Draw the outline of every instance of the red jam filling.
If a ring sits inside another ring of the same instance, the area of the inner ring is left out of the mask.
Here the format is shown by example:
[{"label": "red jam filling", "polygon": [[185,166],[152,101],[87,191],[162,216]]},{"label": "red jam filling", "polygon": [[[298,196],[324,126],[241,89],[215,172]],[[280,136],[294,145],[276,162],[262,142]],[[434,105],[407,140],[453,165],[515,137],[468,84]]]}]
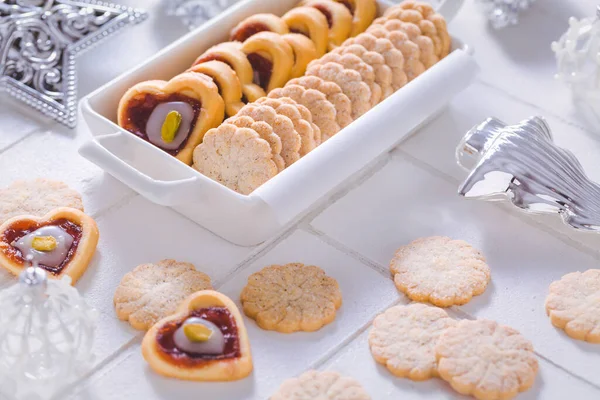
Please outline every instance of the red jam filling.
[{"label": "red jam filling", "polygon": [[273,63],[269,60],[259,54],[255,53],[247,54],[247,57],[252,66],[254,73],[254,83],[262,87],[266,92],[271,78],[273,67]]},{"label": "red jam filling", "polygon": [[256,22],[251,24],[246,24],[237,29],[232,33],[231,38],[232,41],[236,41],[243,42],[247,39],[256,34],[260,32],[266,31],[270,31],[269,27],[262,23]]},{"label": "red jam filling", "polygon": [[[156,336],[158,346],[163,356],[173,363],[184,366],[195,367],[216,360],[220,360],[240,357],[241,353],[239,340],[236,323],[233,317],[227,308],[223,307],[210,307],[192,311],[188,315],[181,319],[167,323],[160,328]],[[190,317],[197,317],[211,322],[217,326],[221,331],[225,339],[225,346],[223,354],[202,354],[190,353],[180,350],[175,344],[174,339],[174,335],[178,328]]]},{"label": "red jam filling", "polygon": [[352,2],[348,0],[335,0],[340,3],[342,3],[353,15],[354,13],[354,6]]},{"label": "red jam filling", "polygon": [[132,98],[126,108],[126,114],[124,119],[123,128],[148,142],[148,137],[146,133],[146,125],[154,109],[161,103],[174,102],[185,102],[191,105],[194,111],[194,117],[189,130],[188,136],[177,149],[173,150],[161,149],[174,156],[175,156],[184,148],[189,138],[189,133],[193,132],[197,119],[201,109],[201,104],[198,100],[176,93],[165,95],[159,95],[146,93],[142,93]]},{"label": "red jam filling", "polygon": [[73,242],[63,262],[59,265],[55,267],[50,267],[41,264],[38,266],[55,275],[59,275],[72,259],[74,257],[83,234],[81,226],[64,218],[43,223],[37,223],[25,220],[16,222],[3,232],[0,237],[0,241],[8,245],[3,246],[2,250],[7,257],[14,262],[21,263],[27,262],[19,249],[11,245],[14,241],[18,240],[36,230],[46,226],[56,226],[61,228],[71,236],[73,237]]},{"label": "red jam filling", "polygon": [[328,24],[329,28],[331,28],[333,24],[333,19],[332,15],[326,7],[320,4],[316,4],[318,5],[313,5],[313,7],[320,11],[327,19]]}]

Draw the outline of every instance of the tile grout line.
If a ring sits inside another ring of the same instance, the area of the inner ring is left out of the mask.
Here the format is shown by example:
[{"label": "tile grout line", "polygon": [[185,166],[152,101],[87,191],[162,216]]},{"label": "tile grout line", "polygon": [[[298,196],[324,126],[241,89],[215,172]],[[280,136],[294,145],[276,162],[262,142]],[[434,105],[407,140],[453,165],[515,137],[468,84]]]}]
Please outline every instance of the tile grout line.
[{"label": "tile grout line", "polygon": [[9,144],[5,147],[0,149],[0,156],[5,153],[7,152],[14,147],[25,141],[29,138],[37,134],[46,132],[42,129],[36,129],[32,131],[31,131],[15,141]]}]

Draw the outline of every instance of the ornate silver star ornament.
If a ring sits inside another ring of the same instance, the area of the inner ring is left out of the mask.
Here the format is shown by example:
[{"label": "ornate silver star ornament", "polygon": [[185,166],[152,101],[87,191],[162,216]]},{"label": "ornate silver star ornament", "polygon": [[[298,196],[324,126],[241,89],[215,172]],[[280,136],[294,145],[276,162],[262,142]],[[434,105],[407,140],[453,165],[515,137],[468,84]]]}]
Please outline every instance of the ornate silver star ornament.
[{"label": "ornate silver star ornament", "polygon": [[0,0],[0,91],[5,91],[10,95],[69,127],[74,127],[77,122],[77,80],[75,60],[77,56],[97,43],[123,28],[143,21],[148,16],[145,12],[128,7],[91,0]]}]

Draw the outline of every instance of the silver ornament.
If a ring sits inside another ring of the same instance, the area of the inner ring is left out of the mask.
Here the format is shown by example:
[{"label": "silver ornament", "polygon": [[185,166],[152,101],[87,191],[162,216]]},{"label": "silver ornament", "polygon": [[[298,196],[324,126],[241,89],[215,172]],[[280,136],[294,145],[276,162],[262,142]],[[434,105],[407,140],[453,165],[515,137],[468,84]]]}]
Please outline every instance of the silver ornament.
[{"label": "silver ornament", "polygon": [[501,29],[511,25],[517,25],[519,14],[523,11],[527,9],[533,4],[535,0],[476,0],[479,5],[487,17],[493,27],[497,29]]},{"label": "silver ornament", "polygon": [[177,17],[181,19],[183,23],[187,26],[190,31],[200,26],[209,20],[215,17],[239,1],[240,0],[166,0],[166,11],[167,15]]},{"label": "silver ornament", "polygon": [[78,55],[122,28],[140,22],[148,15],[142,11],[118,5],[91,0],[0,0],[0,90],[7,91],[10,95],[71,128],[77,124],[77,81],[75,59]]}]

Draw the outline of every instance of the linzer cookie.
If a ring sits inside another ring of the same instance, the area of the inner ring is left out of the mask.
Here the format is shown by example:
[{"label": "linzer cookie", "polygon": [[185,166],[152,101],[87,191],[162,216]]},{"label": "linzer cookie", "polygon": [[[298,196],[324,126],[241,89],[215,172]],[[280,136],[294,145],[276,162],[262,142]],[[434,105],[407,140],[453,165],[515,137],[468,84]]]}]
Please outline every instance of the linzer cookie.
[{"label": "linzer cookie", "polygon": [[437,363],[434,349],[439,336],[447,329],[455,325],[456,321],[449,317],[443,309],[418,303],[407,305],[399,305],[390,308],[375,318],[368,340],[371,352],[375,360],[386,367],[393,374],[399,377],[404,377],[417,381],[425,380],[437,376]]},{"label": "linzer cookie", "polygon": [[220,124],[224,117],[224,103],[219,93],[218,88],[211,78],[203,74],[191,72],[185,72],[168,81],[149,81],[138,83],[126,92],[119,103],[118,121],[120,126],[137,136],[145,140],[187,164],[191,163],[193,150],[201,142],[206,131]]},{"label": "linzer cookie", "polygon": [[291,32],[303,34],[309,38],[314,43],[318,58],[326,53],[328,48],[329,31],[327,18],[318,10],[313,7],[300,7],[294,8],[287,12],[282,18],[288,26]]},{"label": "linzer cookie", "polygon": [[379,38],[368,33],[363,33],[344,42],[344,47],[351,47],[355,44],[363,46],[367,51],[374,52],[383,56],[386,65],[390,68],[392,75],[392,79],[391,83],[393,92],[404,86],[408,81],[406,73],[404,70],[404,57],[401,51],[395,48],[392,42],[385,37]]},{"label": "linzer cookie", "polygon": [[124,275],[114,294],[114,303],[116,314],[120,320],[128,321],[133,328],[141,330],[147,330],[159,320],[175,313],[180,303],[191,294],[201,290],[212,289],[210,278],[205,274],[199,271],[190,263],[176,261],[171,259],[167,259],[154,263],[149,263],[140,265],[130,272]]},{"label": "linzer cookie", "polygon": [[202,144],[195,149],[193,157],[193,167],[206,176],[241,194],[249,194],[278,173],[278,169],[273,159],[273,154],[269,143],[263,139],[253,130],[249,128],[239,128],[234,125],[225,123],[216,128],[212,129],[206,134]]},{"label": "linzer cookie", "polygon": [[584,272],[575,272],[567,274],[550,285],[549,292],[545,305],[548,314],[553,325],[564,330],[567,335],[575,339],[595,343],[600,343],[600,269],[591,269]]},{"label": "linzer cookie", "polygon": [[194,293],[184,300],[179,306],[176,313],[157,322],[145,335],[142,344],[142,353],[144,358],[155,372],[164,376],[178,379],[196,381],[232,381],[242,379],[249,375],[253,368],[250,346],[244,322],[234,302],[224,295],[211,289]]},{"label": "linzer cookie", "polygon": [[[419,47],[419,58],[427,70],[429,68],[439,61],[439,57],[436,55],[435,46],[431,38],[425,35],[417,25],[411,22],[402,21],[397,19],[382,19],[382,21],[377,24],[372,26],[369,30],[370,32],[378,26],[380,26],[390,32],[401,32],[405,33],[409,40],[414,43]],[[406,46],[406,43],[401,46]]]},{"label": "linzer cookie", "polygon": [[329,37],[328,50],[330,51],[339,46],[350,36],[352,29],[352,21],[353,17],[349,9],[341,3],[329,0],[306,0],[301,3],[301,5],[315,8],[321,12],[326,17],[329,30]]},{"label": "linzer cookie", "polygon": [[288,333],[300,331],[315,331],[330,323],[335,319],[336,311],[342,305],[342,297],[337,281],[326,275],[324,271],[318,267],[295,263],[281,266],[277,265],[268,266],[250,276],[241,294],[241,301],[245,314],[250,318],[254,319],[262,329]]},{"label": "linzer cookie", "polygon": [[279,113],[273,108],[266,105],[262,105],[258,103],[251,103],[242,108],[237,116],[248,116],[257,121],[263,121],[270,125],[273,129],[274,133],[280,137],[282,145],[281,155],[287,168],[300,158],[301,138],[297,131],[295,130],[293,121],[285,115]]},{"label": "linzer cookie", "polygon": [[375,0],[333,0],[344,5],[352,12],[353,16],[351,37],[356,36],[366,30],[373,21],[377,13],[377,5]]},{"label": "linzer cookie", "polygon": [[313,400],[317,399],[328,400],[370,400],[371,398],[357,381],[351,378],[343,376],[336,372],[330,371],[318,371],[310,370],[295,378],[285,380],[279,389],[269,400]]},{"label": "linzer cookie", "polygon": [[318,57],[314,43],[304,35],[295,33],[292,33],[281,36],[290,46],[293,52],[294,58],[294,63],[290,73],[289,78],[295,78],[304,75],[307,67],[310,62]]},{"label": "linzer cookie", "polygon": [[445,237],[431,237],[418,239],[398,249],[390,264],[390,268],[396,287],[414,301],[428,302],[441,307],[466,304],[475,296],[484,292],[490,279],[490,270],[482,254],[466,242]]},{"label": "linzer cookie", "polygon": [[21,181],[16,181],[7,187],[0,189],[0,224],[15,216],[26,215],[42,216],[55,209],[61,207],[69,207],[80,211],[84,211],[81,195],[62,182],[41,178],[33,180]]},{"label": "linzer cookie", "polygon": [[224,102],[225,108],[225,115],[230,116],[234,115],[245,105],[242,101],[243,95],[242,86],[234,70],[228,64],[215,60],[199,64],[191,68],[189,71],[201,73],[211,78],[217,85],[220,94]]},{"label": "linzer cookie", "polygon": [[395,48],[402,52],[404,63],[404,69],[409,82],[427,70],[421,60],[421,53],[418,45],[409,39],[408,35],[401,30],[389,31],[382,25],[372,25],[366,32],[378,38],[386,38],[392,43]]},{"label": "linzer cookie", "polygon": [[338,132],[341,129],[336,120],[336,110],[334,106],[321,91],[311,89],[307,89],[302,86],[288,83],[284,88],[273,90],[268,97],[273,98],[289,97],[298,103],[304,105],[311,113],[313,121],[319,128],[321,133],[321,140],[324,141]]},{"label": "linzer cookie", "polygon": [[[306,76],[288,81],[288,85],[298,85],[308,89],[314,89],[324,94],[329,102],[335,107],[336,115],[336,120],[340,128],[341,129],[348,125],[353,121],[352,116],[352,104],[349,98],[342,91],[339,85],[334,82],[327,81],[315,76]],[[323,141],[332,136],[328,135]]]},{"label": "linzer cookie", "polygon": [[436,54],[440,59],[449,54],[451,47],[451,39],[447,29],[447,25],[443,16],[436,12],[431,5],[425,2],[419,1],[408,0],[390,8],[384,13],[384,17],[391,19],[399,19],[407,22],[411,22],[417,24],[423,33],[431,38],[435,45]]},{"label": "linzer cookie", "polygon": [[281,155],[282,147],[282,142],[280,137],[274,133],[273,128],[267,123],[263,121],[254,121],[250,116],[237,115],[226,120],[225,122],[241,128],[249,128],[255,131],[263,139],[269,143],[272,151],[273,160],[280,173],[285,167],[285,161]]},{"label": "linzer cookie", "polygon": [[487,320],[462,320],[442,333],[437,342],[435,349],[439,375],[445,380],[458,392],[465,395],[471,395],[480,400],[499,399],[511,399],[521,392],[528,390],[533,384],[538,371],[538,363],[532,344],[515,329]]},{"label": "linzer cookie", "polygon": [[87,268],[95,252],[97,246],[99,235],[96,223],[93,219],[77,209],[63,207],[55,209],[42,217],[30,216],[18,216],[5,221],[0,227],[0,265],[15,275],[19,275],[23,270],[32,264],[36,264],[48,272],[49,279],[59,279],[65,276],[70,276],[73,285],[83,274]]},{"label": "linzer cookie", "polygon": [[365,63],[373,68],[374,74],[374,85],[370,86],[373,94],[375,85],[379,86],[380,98],[381,101],[391,95],[394,91],[392,87],[392,71],[385,61],[384,57],[379,53],[367,50],[365,47],[359,44],[352,44],[339,47],[332,51],[332,53],[336,53],[341,55],[352,54],[360,58]]},{"label": "linzer cookie", "polygon": [[299,150],[300,157],[304,156],[314,149],[317,145],[315,138],[314,131],[311,123],[303,118],[299,108],[304,106],[299,105],[290,98],[284,98],[290,101],[286,102],[282,99],[277,99],[265,97],[258,100],[256,103],[268,106],[274,109],[279,115],[283,115],[289,118],[293,123],[294,129],[300,137],[301,141],[301,146]]},{"label": "linzer cookie", "polygon": [[284,86],[289,79],[295,60],[293,50],[286,40],[283,39],[281,35],[271,32],[261,32],[252,36],[243,43],[241,49],[245,54],[252,67],[253,73],[253,82],[258,85],[268,93],[272,90]]},{"label": "linzer cookie", "polygon": [[339,64],[346,69],[353,70],[359,73],[363,82],[367,84],[370,90],[370,107],[374,106],[381,100],[382,92],[381,88],[375,80],[375,73],[373,67],[372,67],[355,54],[330,52],[318,60],[313,61],[308,68],[309,69],[314,66],[321,65],[331,62]]},{"label": "linzer cookie", "polygon": [[252,65],[242,50],[242,44],[238,42],[225,42],[212,47],[196,59],[194,66],[202,63],[215,60],[223,62],[229,65],[235,72],[242,86],[242,91],[246,101],[254,101],[259,98],[265,96],[265,91],[258,85],[254,83],[254,71]]},{"label": "linzer cookie", "polygon": [[350,100],[352,104],[352,118],[356,119],[371,109],[371,91],[367,83],[363,82],[362,78],[360,73],[354,70],[345,68],[339,63],[329,62],[324,64],[311,67],[307,70],[307,75],[317,76],[326,81],[334,82],[339,85],[343,92]]},{"label": "linzer cookie", "polygon": [[243,42],[255,34],[264,31],[273,32],[282,35],[288,33],[289,31],[287,24],[279,17],[273,14],[263,13],[253,15],[245,19],[232,29],[230,36],[230,41],[236,41]]}]

